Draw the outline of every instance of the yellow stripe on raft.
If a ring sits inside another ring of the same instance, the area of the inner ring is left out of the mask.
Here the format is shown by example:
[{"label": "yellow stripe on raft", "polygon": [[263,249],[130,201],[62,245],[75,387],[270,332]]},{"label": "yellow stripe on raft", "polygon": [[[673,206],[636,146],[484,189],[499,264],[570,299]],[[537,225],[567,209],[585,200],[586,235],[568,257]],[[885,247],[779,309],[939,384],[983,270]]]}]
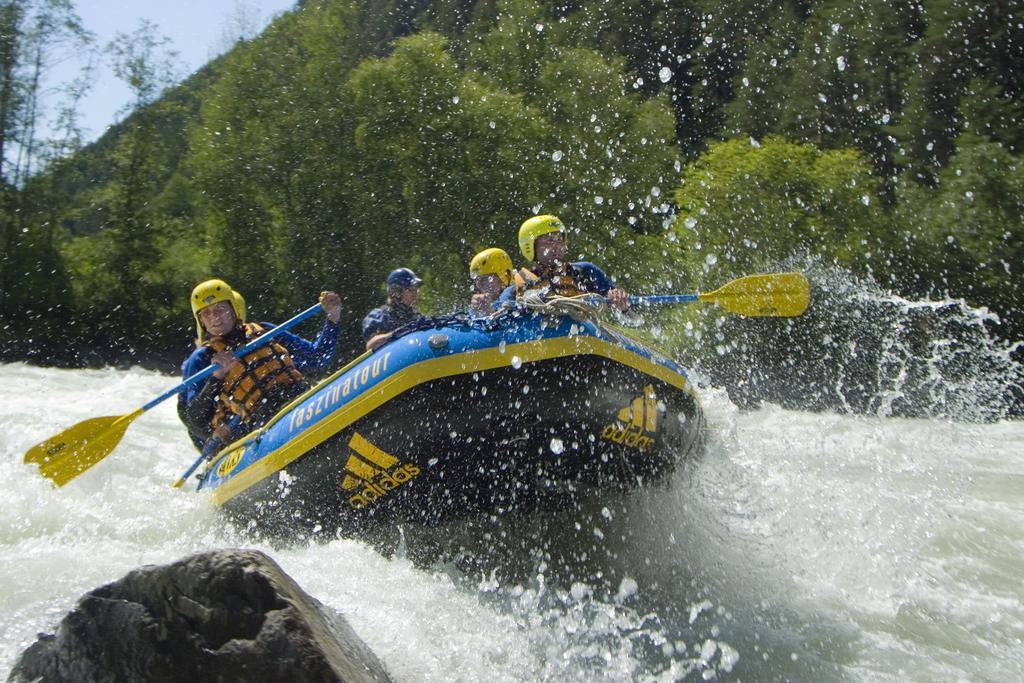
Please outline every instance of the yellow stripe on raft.
[{"label": "yellow stripe on raft", "polygon": [[595,355],[623,364],[685,391],[690,391],[684,377],[663,366],[624,348],[593,337],[580,336],[536,340],[507,346],[504,351],[494,348],[478,350],[421,361],[395,373],[277,449],[250,465],[215,489],[211,496],[215,504],[222,505],[260,481],[283,468],[310,450],[395,397],[418,385],[441,378],[509,366],[513,355],[525,363],[577,355]]}]

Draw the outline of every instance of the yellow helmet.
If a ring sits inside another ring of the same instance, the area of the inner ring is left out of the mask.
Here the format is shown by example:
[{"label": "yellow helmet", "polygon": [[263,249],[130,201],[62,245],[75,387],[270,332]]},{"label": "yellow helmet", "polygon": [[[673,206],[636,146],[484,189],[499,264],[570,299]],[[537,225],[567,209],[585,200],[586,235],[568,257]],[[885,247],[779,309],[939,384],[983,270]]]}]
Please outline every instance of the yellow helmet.
[{"label": "yellow helmet", "polygon": [[247,315],[246,302],[240,293],[232,289],[232,306],[235,313],[239,320],[244,323]]},{"label": "yellow helmet", "polygon": [[535,253],[534,244],[536,239],[543,235],[555,232],[566,233],[565,225],[556,217],[552,215],[539,215],[526,220],[520,227],[518,235],[518,241],[521,252],[528,261],[534,261]]},{"label": "yellow helmet", "polygon": [[482,275],[495,274],[506,287],[511,284],[512,278],[513,266],[510,256],[502,248],[488,248],[475,255],[469,265],[470,278],[474,279]]},{"label": "yellow helmet", "polygon": [[204,336],[204,329],[199,318],[199,311],[209,306],[222,301],[227,301],[231,303],[233,311],[240,322],[245,322],[246,314],[246,305],[243,297],[232,289],[227,283],[219,279],[213,279],[198,284],[194,289],[190,297],[191,307],[197,327],[197,339],[202,340]]}]

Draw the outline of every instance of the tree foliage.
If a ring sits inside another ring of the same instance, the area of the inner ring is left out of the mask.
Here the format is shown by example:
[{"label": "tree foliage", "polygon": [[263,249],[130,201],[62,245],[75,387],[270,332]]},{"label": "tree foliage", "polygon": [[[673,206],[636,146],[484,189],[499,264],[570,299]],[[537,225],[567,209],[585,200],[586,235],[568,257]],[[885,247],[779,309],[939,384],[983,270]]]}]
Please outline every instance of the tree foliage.
[{"label": "tree foliage", "polygon": [[939,175],[936,188],[908,184],[901,197],[898,226],[907,239],[911,256],[905,271],[918,274],[912,285],[922,295],[963,297],[976,305],[988,305],[1004,319],[1006,337],[1020,339],[1024,333],[1024,326],[1020,314],[1020,303],[1024,298],[1024,162],[997,143],[980,142],[963,146]]},{"label": "tree foliage", "polygon": [[[307,0],[176,87],[168,88],[167,47],[145,26],[114,48],[115,65],[137,94],[131,112],[101,139],[74,155],[74,112],[68,108],[64,141],[31,143],[57,155],[19,171],[12,168],[31,120],[31,44],[50,54],[79,29],[68,0],[0,2],[0,155],[5,161],[0,303],[8,349],[61,323],[89,330],[103,360],[178,355],[188,340],[187,291],[200,279],[220,275],[243,291],[256,318],[277,320],[305,306],[323,288],[343,292],[349,338],[359,317],[380,299],[384,274],[401,264],[416,267],[427,280],[426,303],[439,313],[465,305],[467,260],[480,248],[499,245],[516,256],[515,231],[522,219],[536,212],[555,212],[571,227],[571,255],[596,259],[631,289],[658,291],[690,283],[710,286],[745,272],[773,269],[807,255],[871,276],[904,293],[964,295],[1001,313],[1010,335],[1021,330],[1019,249],[1024,212],[1020,200],[1022,17],[1013,2],[804,0],[767,5],[746,0],[667,3],[651,0],[541,3],[536,0]],[[29,8],[48,8],[64,19],[32,44]],[[64,354],[56,342],[43,352]]]},{"label": "tree foliage", "polygon": [[45,355],[48,351],[37,339],[48,337],[70,313],[63,296],[67,289],[67,268],[59,252],[62,235],[54,205],[59,202],[50,178],[33,179],[33,174],[49,167],[51,171],[62,163],[60,156],[76,150],[80,138],[74,115],[66,106],[80,97],[87,85],[86,75],[56,87],[57,95],[66,95],[56,118],[61,136],[44,140],[42,133],[47,96],[45,80],[48,70],[71,53],[88,49],[93,37],[82,26],[69,0],[6,0],[0,3],[0,320],[4,320],[4,336],[13,337],[11,346],[18,355]]},{"label": "tree foliage", "polygon": [[696,281],[720,282],[738,275],[775,269],[792,257],[813,257],[857,271],[871,266],[870,256],[884,237],[886,218],[879,204],[880,180],[872,174],[870,160],[853,150],[822,150],[808,143],[800,144],[770,137],[759,143],[751,139],[737,139],[713,145],[706,154],[683,170],[681,188],[675,193],[680,212],[675,225],[687,270]]}]

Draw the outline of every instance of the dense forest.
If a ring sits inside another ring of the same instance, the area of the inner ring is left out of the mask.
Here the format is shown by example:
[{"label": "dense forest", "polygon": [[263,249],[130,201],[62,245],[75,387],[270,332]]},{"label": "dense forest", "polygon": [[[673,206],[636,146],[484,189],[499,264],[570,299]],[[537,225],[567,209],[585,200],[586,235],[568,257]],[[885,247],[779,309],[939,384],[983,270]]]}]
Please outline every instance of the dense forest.
[{"label": "dense forest", "polygon": [[514,236],[521,221],[536,212],[556,213],[571,227],[570,250],[600,263],[629,289],[647,293],[708,290],[737,275],[811,263],[840,269],[907,297],[962,297],[999,315],[996,333],[1010,340],[1024,338],[1024,124],[1024,7],[1012,0],[789,0],[770,4],[751,0],[632,0],[540,3],[529,0],[307,0],[179,84],[169,84],[158,38],[142,29],[111,48],[110,57],[136,97],[132,111],[96,142],[82,147],[74,125],[75,89],[69,89],[66,132],[60,140],[39,140],[39,71],[53,51],[90,39],[67,0],[4,0],[0,5],[0,321],[2,358],[66,364],[142,362],[171,370],[191,345],[188,294],[197,281],[219,275],[244,293],[257,320],[280,320],[308,306],[322,288],[340,291],[352,350],[359,318],[382,299],[384,274],[407,264],[424,276],[426,308],[442,314],[464,305],[468,295],[467,262],[478,249],[499,245],[518,258]]}]

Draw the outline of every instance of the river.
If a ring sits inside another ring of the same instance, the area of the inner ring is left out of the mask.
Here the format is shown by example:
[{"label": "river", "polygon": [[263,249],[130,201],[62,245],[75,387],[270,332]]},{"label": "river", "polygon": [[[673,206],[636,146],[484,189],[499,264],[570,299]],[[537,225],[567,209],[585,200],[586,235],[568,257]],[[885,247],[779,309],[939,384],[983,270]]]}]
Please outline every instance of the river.
[{"label": "river", "polygon": [[[177,379],[145,370],[65,370],[0,364],[0,471],[4,502],[0,510],[0,671],[6,677],[17,656],[40,632],[50,632],[81,594],[142,564],[167,562],[200,550],[233,546],[264,548],[311,594],[343,615],[399,681],[500,680],[940,680],[1007,681],[1024,677],[1024,421],[981,423],[801,412],[770,406],[740,412],[721,389],[702,392],[712,437],[703,458],[662,485],[602,500],[567,513],[536,518],[467,521],[440,533],[403,528],[396,548],[386,556],[360,539],[271,546],[226,525],[205,497],[170,487],[195,456],[169,400],[135,421],[116,450],[102,462],[59,491],[21,461],[24,451],[47,436],[87,417],[128,412],[174,384]],[[464,549],[461,555],[424,553],[439,540]]]}]

